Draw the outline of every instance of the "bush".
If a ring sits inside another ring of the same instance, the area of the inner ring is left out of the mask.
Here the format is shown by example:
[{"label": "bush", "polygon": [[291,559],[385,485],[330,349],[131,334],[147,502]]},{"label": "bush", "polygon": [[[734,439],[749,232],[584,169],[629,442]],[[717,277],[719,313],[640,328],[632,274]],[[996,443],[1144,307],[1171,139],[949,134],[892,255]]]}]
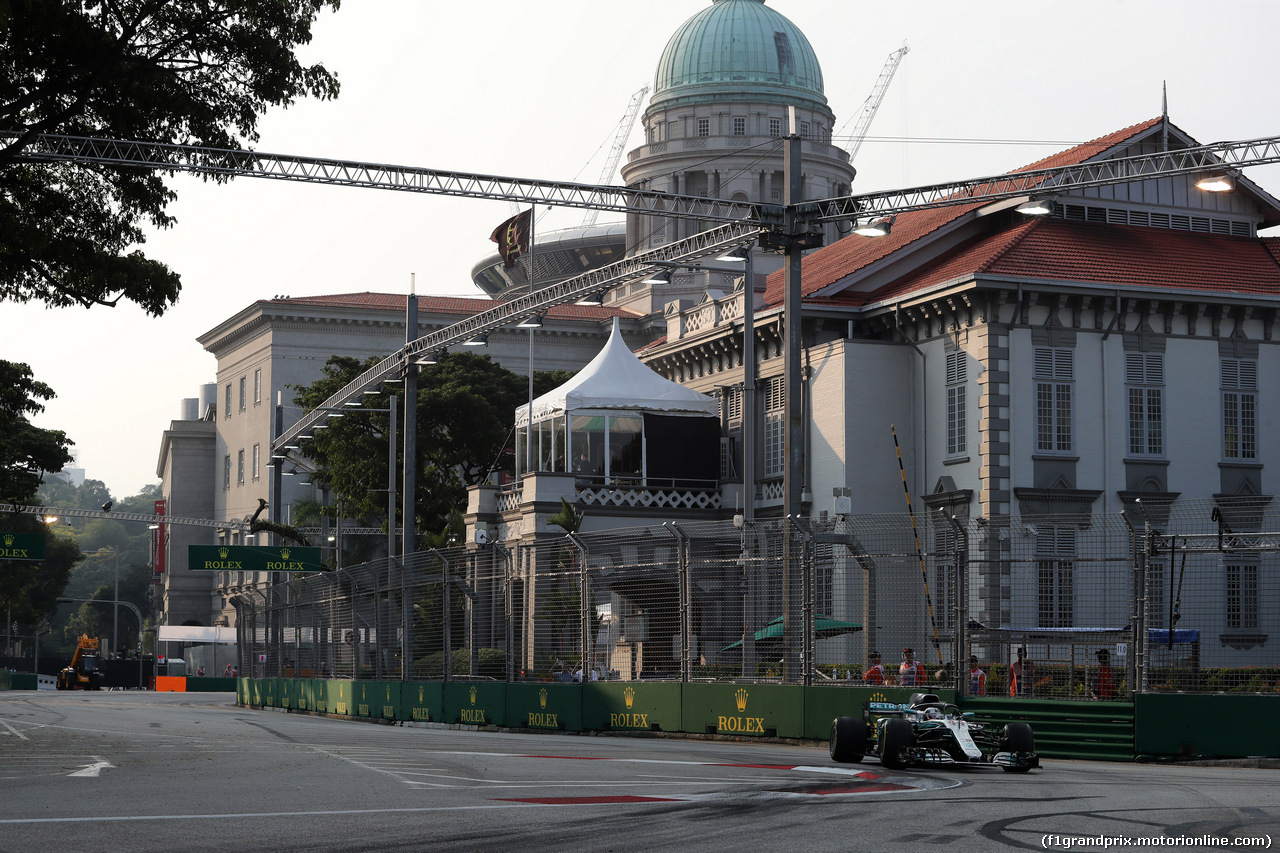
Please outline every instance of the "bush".
[{"label": "bush", "polygon": [[[505,654],[503,650],[491,648],[480,648],[477,676],[499,680],[505,680]],[[416,680],[441,680],[444,675],[444,651],[439,651],[413,662],[413,675]],[[470,649],[454,649],[451,658],[451,671],[453,676],[466,676],[470,674]]]}]

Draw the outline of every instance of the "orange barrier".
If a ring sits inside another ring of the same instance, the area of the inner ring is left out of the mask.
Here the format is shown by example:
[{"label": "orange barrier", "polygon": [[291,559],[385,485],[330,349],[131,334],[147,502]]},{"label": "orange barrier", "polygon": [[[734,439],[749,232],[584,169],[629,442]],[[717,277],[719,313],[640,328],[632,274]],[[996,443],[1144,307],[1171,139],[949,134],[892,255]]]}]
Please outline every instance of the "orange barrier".
[{"label": "orange barrier", "polygon": [[164,676],[156,676],[155,692],[186,692],[186,677]]}]

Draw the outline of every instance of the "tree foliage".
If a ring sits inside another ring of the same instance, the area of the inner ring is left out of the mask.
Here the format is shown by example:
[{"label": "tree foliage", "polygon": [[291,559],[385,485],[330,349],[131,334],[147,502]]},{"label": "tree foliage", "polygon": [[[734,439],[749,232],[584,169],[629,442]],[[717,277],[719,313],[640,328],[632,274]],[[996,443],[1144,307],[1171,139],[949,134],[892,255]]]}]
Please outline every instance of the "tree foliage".
[{"label": "tree foliage", "polygon": [[[53,575],[46,579],[57,591],[54,596],[111,601],[115,597],[118,571],[120,600],[131,602],[145,614],[150,614],[154,577],[151,565],[152,533],[143,522],[125,521],[110,516],[103,518],[73,517],[59,521],[51,530],[50,542],[64,543],[72,562],[65,578]],[[114,499],[101,481],[89,479],[79,486],[57,481],[43,483],[37,496],[42,505],[97,510],[108,500],[114,500],[113,512],[150,513],[160,495],[158,485],[145,486],[140,494]],[[48,617],[53,627],[52,634],[42,638],[42,650],[68,654],[81,633],[110,638],[113,621],[112,607],[100,604],[65,604]],[[133,648],[137,642],[138,625],[132,611],[122,606],[119,622],[120,648]]]},{"label": "tree foliage", "polygon": [[0,605],[4,615],[20,625],[35,625],[54,611],[57,598],[62,595],[75,564],[81,559],[80,548],[74,539],[46,530],[45,524],[36,516],[6,512],[0,519],[0,528],[11,533],[46,533],[45,558],[40,561],[18,560],[0,560]]},{"label": "tree foliage", "polygon": [[27,417],[45,410],[41,400],[51,399],[55,394],[47,385],[34,379],[30,366],[0,360],[0,503],[27,504],[33,500],[41,484],[42,471],[59,472],[71,459],[68,448],[73,444],[62,431],[42,429],[32,425]]},{"label": "tree foliage", "polygon": [[181,283],[176,273],[132,247],[145,241],[139,224],[145,219],[160,228],[174,224],[165,207],[175,196],[159,172],[86,163],[40,162],[24,156],[36,135],[48,133],[165,142],[233,149],[257,140],[257,123],[265,111],[308,95],[328,100],[338,94],[337,78],[320,65],[303,66],[294,54],[295,47],[310,42],[312,25],[322,8],[340,5],[333,0],[0,0],[0,130],[17,132],[16,138],[0,142],[0,300],[42,301],[50,305],[115,305],[123,298],[158,316],[177,300]]},{"label": "tree foliage", "polygon": [[[465,506],[467,486],[477,484],[495,472],[512,470],[513,462],[513,428],[515,409],[528,401],[528,379],[511,372],[485,355],[462,352],[444,354],[437,364],[426,366],[420,375],[417,402],[417,461],[416,530],[434,532],[447,526],[451,515]],[[388,415],[353,409],[303,444],[302,451],[320,466],[314,477],[334,490],[348,516],[384,517],[387,487]],[[321,404],[380,359],[372,358],[362,364],[353,358],[334,356],[326,362],[321,379],[297,390],[294,402],[308,411]],[[540,394],[563,383],[570,375],[562,371],[534,373],[534,393]],[[366,408],[388,409],[386,394],[366,398]],[[397,392],[397,410],[403,413],[402,391]],[[397,459],[397,471],[403,471],[402,452]],[[402,477],[397,476],[396,488],[402,487]]]}]

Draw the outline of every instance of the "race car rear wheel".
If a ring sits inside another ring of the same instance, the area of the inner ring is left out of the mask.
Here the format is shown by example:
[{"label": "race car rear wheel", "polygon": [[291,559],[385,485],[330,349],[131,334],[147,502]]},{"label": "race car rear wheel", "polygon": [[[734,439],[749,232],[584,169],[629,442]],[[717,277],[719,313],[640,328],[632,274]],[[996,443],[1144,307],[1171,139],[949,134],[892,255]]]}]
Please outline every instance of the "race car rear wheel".
[{"label": "race car rear wheel", "polygon": [[901,768],[906,765],[902,754],[912,746],[914,735],[911,722],[904,719],[887,719],[881,732],[880,761],[883,766],[893,769]]},{"label": "race car rear wheel", "polygon": [[[1004,730],[1003,747],[1005,751],[1016,753],[1035,753],[1034,735],[1032,728],[1026,723],[1015,722],[1006,724]],[[1032,768],[1028,766],[1006,766],[1001,767],[1007,772],[1027,772]]]},{"label": "race car rear wheel", "polygon": [[830,736],[830,756],[835,761],[845,763],[860,763],[864,757],[868,736],[867,724],[860,718],[841,716],[833,720]]}]

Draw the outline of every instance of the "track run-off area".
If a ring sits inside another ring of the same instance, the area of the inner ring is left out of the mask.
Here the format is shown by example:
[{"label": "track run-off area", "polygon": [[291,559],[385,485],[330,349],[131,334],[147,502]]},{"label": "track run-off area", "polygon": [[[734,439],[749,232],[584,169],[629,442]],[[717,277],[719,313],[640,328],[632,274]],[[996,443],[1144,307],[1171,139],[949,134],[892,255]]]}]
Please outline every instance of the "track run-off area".
[{"label": "track run-off area", "polygon": [[232,694],[149,693],[136,691],[66,692],[0,691],[0,851],[232,850],[311,851],[776,851],[1072,849],[1267,849],[1280,838],[1280,777],[1274,769],[1241,766],[1161,765],[1052,760],[1027,774],[1009,774],[993,767],[891,771],[874,763],[834,764],[824,745],[660,736],[626,737],[490,731],[425,724],[397,726],[237,707]]}]

